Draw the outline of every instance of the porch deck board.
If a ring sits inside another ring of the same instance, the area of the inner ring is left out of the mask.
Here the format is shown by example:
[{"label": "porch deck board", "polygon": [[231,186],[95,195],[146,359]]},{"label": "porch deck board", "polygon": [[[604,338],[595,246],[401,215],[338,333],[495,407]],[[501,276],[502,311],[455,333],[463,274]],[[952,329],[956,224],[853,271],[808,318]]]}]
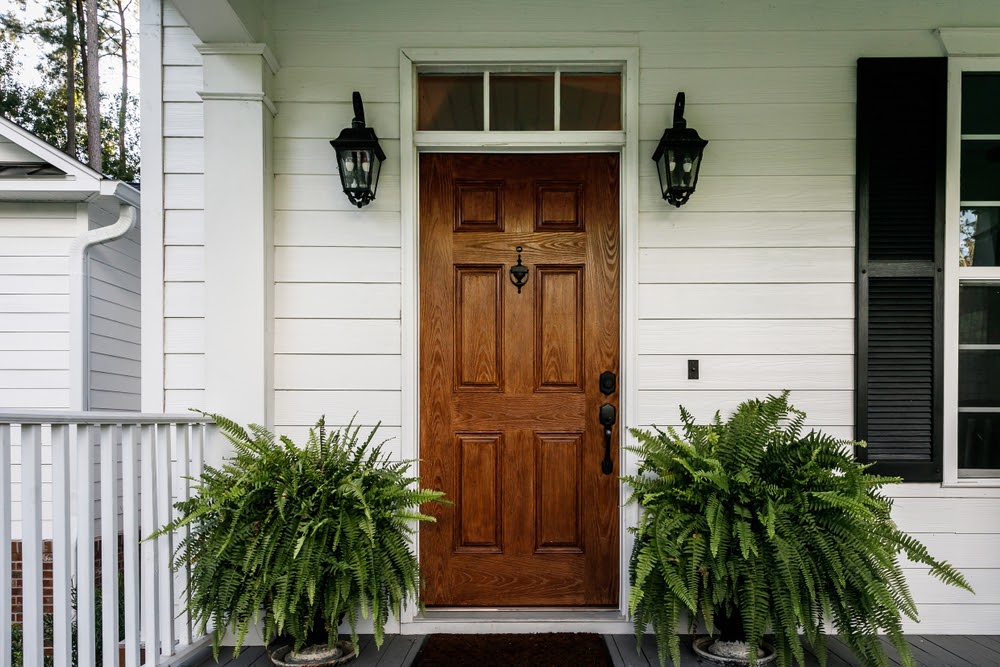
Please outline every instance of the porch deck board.
[{"label": "porch deck board", "polygon": [[[1000,667],[1000,636],[988,635],[913,635],[906,638],[918,666],[929,667]],[[359,642],[361,653],[358,659],[351,664],[355,667],[410,667],[426,637],[417,635],[387,635],[380,650],[374,650],[372,635],[362,635]],[[648,635],[643,638],[641,651],[637,652],[634,635],[604,635],[614,667],[660,667],[656,651],[655,637]],[[246,647],[235,660],[232,647],[223,647],[218,664],[209,655],[195,667],[262,667],[271,664],[262,646]],[[845,644],[835,637],[828,637],[828,667],[859,667],[860,663],[853,656]],[[681,667],[704,667],[691,649],[690,637],[681,637]],[[893,665],[899,665],[899,660],[894,648],[886,641],[887,652]],[[807,667],[818,667],[820,663],[813,653],[807,653]]]}]

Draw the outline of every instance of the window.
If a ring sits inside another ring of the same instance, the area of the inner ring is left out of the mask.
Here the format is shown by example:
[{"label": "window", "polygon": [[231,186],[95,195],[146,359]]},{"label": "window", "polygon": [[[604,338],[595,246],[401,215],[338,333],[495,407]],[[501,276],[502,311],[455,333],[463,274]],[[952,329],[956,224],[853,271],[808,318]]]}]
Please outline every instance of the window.
[{"label": "window", "polygon": [[498,67],[491,71],[454,72],[431,70],[419,72],[417,78],[417,131],[481,131],[516,132],[539,131],[620,131],[623,127],[621,72],[599,72],[571,69],[543,69]]},{"label": "window", "polygon": [[1000,115],[1000,58],[861,59],[858,64],[857,196],[857,438],[869,442],[857,455],[875,463],[875,471],[917,481],[995,485],[1000,479]]},{"label": "window", "polygon": [[960,77],[960,121],[957,229],[953,226],[948,232],[957,236],[959,253],[948,260],[959,265],[952,274],[957,280],[957,289],[949,292],[958,301],[957,373],[948,373],[957,385],[957,429],[956,437],[958,478],[1000,477],[1000,116],[995,112],[1000,104],[1000,71],[963,71]]}]

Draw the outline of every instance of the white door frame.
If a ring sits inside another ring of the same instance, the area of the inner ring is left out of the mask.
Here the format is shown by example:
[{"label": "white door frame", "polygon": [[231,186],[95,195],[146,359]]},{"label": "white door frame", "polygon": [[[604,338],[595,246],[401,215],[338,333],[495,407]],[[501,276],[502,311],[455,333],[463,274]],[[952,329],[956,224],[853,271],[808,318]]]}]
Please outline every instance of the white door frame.
[{"label": "white door frame", "polygon": [[[420,152],[618,152],[620,156],[620,237],[623,249],[621,263],[620,444],[624,444],[628,427],[638,426],[637,346],[639,126],[639,48],[629,47],[600,48],[460,48],[456,49],[406,48],[400,50],[400,123],[402,298],[401,326],[402,342],[402,457],[419,460],[419,208],[418,161]],[[515,65],[621,66],[625,106],[623,131],[563,132],[416,132],[416,74],[418,66],[459,66]],[[626,528],[636,525],[639,511],[635,505],[624,506],[629,491],[623,486],[620,490],[620,595],[619,609],[599,611],[568,608],[564,610],[510,611],[479,609],[456,612],[434,612],[422,618],[412,606],[402,611],[399,631],[405,635],[435,632],[507,632],[582,631],[609,633],[630,633],[633,625],[627,620],[628,568],[632,539]],[[635,473],[636,463],[622,447],[619,458],[620,474]]]}]

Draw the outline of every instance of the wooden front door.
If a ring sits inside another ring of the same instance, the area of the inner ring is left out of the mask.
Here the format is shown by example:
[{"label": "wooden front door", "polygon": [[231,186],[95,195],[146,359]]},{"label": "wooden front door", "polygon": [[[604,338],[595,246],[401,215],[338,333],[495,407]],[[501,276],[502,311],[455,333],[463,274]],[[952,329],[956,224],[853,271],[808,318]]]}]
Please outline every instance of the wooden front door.
[{"label": "wooden front door", "polygon": [[[454,506],[430,508],[438,523],[421,525],[420,554],[427,606],[617,606],[619,590],[618,424],[611,426],[609,461],[605,464],[606,437],[598,413],[619,409],[619,168],[617,155],[424,155],[420,158],[420,448],[422,485],[445,491]],[[528,276],[520,291],[511,280],[511,268],[520,262]],[[599,378],[608,370],[616,379],[602,388]]]}]

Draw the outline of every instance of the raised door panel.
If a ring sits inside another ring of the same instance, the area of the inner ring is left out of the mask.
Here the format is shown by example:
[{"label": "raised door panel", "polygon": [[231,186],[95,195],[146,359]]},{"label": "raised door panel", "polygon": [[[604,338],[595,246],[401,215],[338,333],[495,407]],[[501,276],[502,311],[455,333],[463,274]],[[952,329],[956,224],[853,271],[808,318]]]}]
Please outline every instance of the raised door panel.
[{"label": "raised door panel", "polygon": [[502,345],[503,305],[503,266],[455,266],[455,304],[454,308],[455,338],[454,347],[455,353],[456,389],[468,391],[501,391],[503,362]]},{"label": "raised door panel", "polygon": [[535,438],[535,553],[582,553],[582,505],[583,501],[581,485],[582,473],[583,433],[562,434],[536,433]]},{"label": "raised door panel", "polygon": [[503,502],[502,485],[502,458],[503,436],[498,433],[480,433],[476,434],[458,434],[455,439],[456,467],[458,474],[457,494],[455,499],[459,514],[455,527],[454,553],[502,553]]},{"label": "raised door panel", "polygon": [[584,271],[582,266],[541,266],[536,268],[536,304],[535,369],[537,390],[582,391],[584,350]]}]

